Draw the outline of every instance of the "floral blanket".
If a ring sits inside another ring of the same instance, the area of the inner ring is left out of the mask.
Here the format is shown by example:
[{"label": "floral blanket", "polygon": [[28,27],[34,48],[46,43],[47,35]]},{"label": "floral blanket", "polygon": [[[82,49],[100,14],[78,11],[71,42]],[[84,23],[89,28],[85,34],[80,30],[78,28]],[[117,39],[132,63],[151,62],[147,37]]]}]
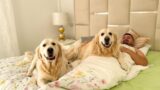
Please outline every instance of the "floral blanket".
[{"label": "floral blanket", "polygon": [[[29,61],[25,61],[24,58],[24,56],[19,56],[21,57],[14,57],[0,60],[0,90],[38,90],[36,89],[43,90],[93,90],[108,89],[116,85],[118,85],[119,82],[125,80],[127,76],[128,77],[130,78],[126,80],[128,80],[133,78],[139,73],[136,73],[144,69],[146,69],[140,66],[137,67],[135,64],[135,68],[131,68],[131,73],[129,73],[123,70],[116,59],[112,57],[105,57],[91,56],[87,58],[79,65],[71,71],[66,74],[67,75],[62,76],[59,80],[52,82],[41,88],[37,87],[36,82],[34,78],[28,77],[27,78],[26,73],[29,67],[30,63]],[[134,77],[133,75],[134,73]]]},{"label": "floral blanket", "polygon": [[23,62],[24,58],[24,56],[19,56],[21,57],[14,57],[3,59],[0,60],[0,90],[37,90],[38,88],[36,84],[34,79],[31,78],[26,76],[26,73],[28,68],[30,64],[31,63],[25,62]]}]

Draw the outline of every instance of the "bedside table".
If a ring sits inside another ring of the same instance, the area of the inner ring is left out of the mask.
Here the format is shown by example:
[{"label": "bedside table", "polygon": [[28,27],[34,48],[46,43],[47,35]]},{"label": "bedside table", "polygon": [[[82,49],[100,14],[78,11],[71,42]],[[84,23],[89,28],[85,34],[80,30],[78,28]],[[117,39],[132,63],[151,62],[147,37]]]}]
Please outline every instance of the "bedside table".
[{"label": "bedside table", "polygon": [[72,39],[67,39],[63,41],[63,40],[58,41],[60,44],[65,45],[69,45],[73,44],[76,40]]}]

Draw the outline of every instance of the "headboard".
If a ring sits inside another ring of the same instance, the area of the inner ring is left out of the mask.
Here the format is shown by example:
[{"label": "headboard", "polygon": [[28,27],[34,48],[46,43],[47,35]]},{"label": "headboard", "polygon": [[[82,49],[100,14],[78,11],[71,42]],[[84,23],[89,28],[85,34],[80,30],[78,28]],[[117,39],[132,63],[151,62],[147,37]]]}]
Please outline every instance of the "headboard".
[{"label": "headboard", "polygon": [[82,36],[91,36],[96,34],[100,29],[105,28],[109,28],[113,30],[113,32],[117,33],[118,36],[122,35],[125,32],[130,28],[134,29],[137,32],[141,35],[143,36],[147,36],[151,38],[151,40],[150,44],[152,45],[152,49],[156,50],[160,50],[160,13],[159,0],[74,0],[75,25],[75,29],[76,37],[77,39],[81,37]]}]

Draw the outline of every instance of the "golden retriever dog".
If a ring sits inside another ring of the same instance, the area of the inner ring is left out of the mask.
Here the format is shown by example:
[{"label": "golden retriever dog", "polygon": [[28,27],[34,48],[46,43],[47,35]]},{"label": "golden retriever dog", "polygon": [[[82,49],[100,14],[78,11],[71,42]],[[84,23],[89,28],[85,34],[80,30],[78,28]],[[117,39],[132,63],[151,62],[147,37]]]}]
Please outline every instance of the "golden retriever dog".
[{"label": "golden retriever dog", "polygon": [[[68,60],[70,60],[71,63],[72,61],[72,66],[74,67],[76,66],[83,60],[87,57],[91,55],[104,56],[109,56],[117,58],[117,59],[121,66],[124,70],[128,70],[128,66],[124,61],[121,55],[120,46],[121,45],[117,38],[117,35],[114,33],[110,31],[112,30],[104,28],[106,29],[104,29],[100,30],[96,36],[95,34],[95,36],[91,41],[87,42],[83,42],[80,40],[79,40],[72,45],[70,49],[65,50],[65,54]],[[75,60],[77,61],[74,61]]]},{"label": "golden retriever dog", "polygon": [[64,55],[61,47],[60,44],[59,44],[55,41],[51,39],[47,39],[43,40],[37,48],[36,47],[34,58],[32,61],[31,65],[27,73],[28,76],[31,76],[34,69],[36,69],[36,74],[32,74],[35,75],[38,86],[40,86],[41,87],[49,82],[56,80],[59,78],[71,69],[70,65],[69,65],[67,60]]},{"label": "golden retriever dog", "polygon": [[95,36],[92,40],[88,42],[83,42],[82,44],[81,40],[79,40],[73,44],[73,45],[70,49],[66,50],[66,55],[67,59],[71,60],[80,59],[82,60],[87,57],[91,55],[106,56],[112,56],[118,58],[119,50],[119,45],[116,34],[112,33],[109,29],[101,29],[103,30],[99,30],[101,31],[96,35]]}]

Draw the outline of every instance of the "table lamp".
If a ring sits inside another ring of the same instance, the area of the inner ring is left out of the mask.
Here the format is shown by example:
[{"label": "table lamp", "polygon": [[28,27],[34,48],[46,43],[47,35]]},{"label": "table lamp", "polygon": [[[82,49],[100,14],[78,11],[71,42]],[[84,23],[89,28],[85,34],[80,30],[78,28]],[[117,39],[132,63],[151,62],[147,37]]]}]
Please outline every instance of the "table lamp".
[{"label": "table lamp", "polygon": [[64,30],[65,32],[64,25],[67,25],[68,23],[68,21],[67,14],[63,12],[56,12],[54,13],[53,14],[53,18],[52,16],[53,21],[53,25],[58,26],[59,26],[58,30],[60,33],[58,37],[59,40],[65,40],[65,37]]}]

